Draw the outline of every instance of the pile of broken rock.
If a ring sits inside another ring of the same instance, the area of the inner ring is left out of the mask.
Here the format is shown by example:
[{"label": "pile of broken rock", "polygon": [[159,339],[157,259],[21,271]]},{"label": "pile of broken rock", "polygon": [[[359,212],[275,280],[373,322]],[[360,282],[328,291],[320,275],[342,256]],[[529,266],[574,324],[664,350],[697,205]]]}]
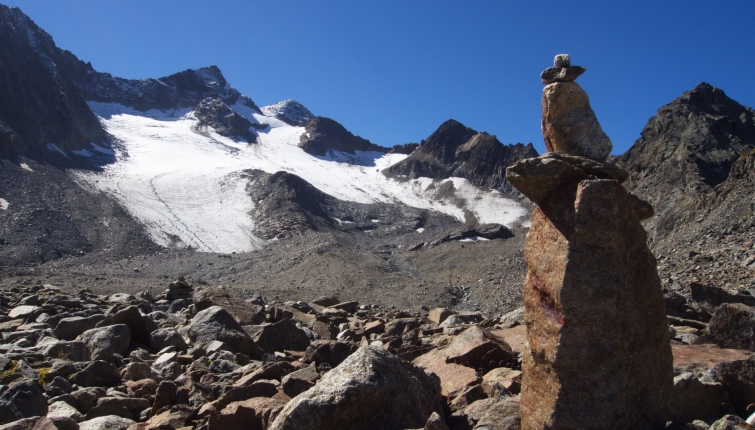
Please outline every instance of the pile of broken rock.
[{"label": "pile of broken rock", "polygon": [[[442,308],[418,314],[327,298],[306,302],[277,303],[227,287],[204,287],[195,289],[191,298],[168,300],[147,294],[99,296],[86,289],[70,295],[51,285],[14,286],[0,292],[0,429],[336,429],[519,429],[520,364],[526,339],[521,310],[491,321],[478,313],[456,313]],[[755,360],[748,351],[676,344],[677,368],[673,402],[678,420],[715,419],[729,412],[743,412],[748,403],[755,402]],[[706,374],[702,380],[687,371]]]}]

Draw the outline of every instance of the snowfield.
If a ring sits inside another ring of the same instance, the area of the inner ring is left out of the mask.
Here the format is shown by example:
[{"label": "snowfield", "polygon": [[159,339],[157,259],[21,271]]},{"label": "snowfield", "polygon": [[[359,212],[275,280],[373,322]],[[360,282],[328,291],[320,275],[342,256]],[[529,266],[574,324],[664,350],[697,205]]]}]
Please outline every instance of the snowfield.
[{"label": "snowfield", "polygon": [[[277,119],[263,116],[244,106],[233,106],[234,110],[255,122],[266,123],[271,127],[258,132],[259,144],[237,142],[212,132],[200,134],[192,129],[197,121],[190,110],[137,112],[121,105],[90,102],[90,107],[100,118],[107,131],[123,143],[116,153],[117,161],[105,167],[103,172],[77,172],[78,178],[95,188],[113,196],[136,218],[145,224],[153,240],[160,245],[190,247],[199,251],[224,253],[249,251],[263,246],[265,242],[254,235],[254,226],[249,214],[254,205],[246,190],[250,180],[242,172],[247,169],[257,169],[272,173],[283,170],[298,175],[322,191],[340,199],[362,203],[386,202],[439,211],[464,221],[467,209],[482,223],[493,222],[510,225],[526,214],[526,209],[514,201],[502,197],[497,191],[481,190],[464,179],[456,178],[439,181],[426,178],[402,181],[387,178],[379,171],[403,159],[407,155],[361,152],[356,154],[332,153],[325,157],[310,156],[297,146],[304,128],[291,126]],[[449,195],[447,182],[451,182],[456,192]],[[435,198],[441,189],[443,198]],[[95,147],[94,152],[105,148]]]}]

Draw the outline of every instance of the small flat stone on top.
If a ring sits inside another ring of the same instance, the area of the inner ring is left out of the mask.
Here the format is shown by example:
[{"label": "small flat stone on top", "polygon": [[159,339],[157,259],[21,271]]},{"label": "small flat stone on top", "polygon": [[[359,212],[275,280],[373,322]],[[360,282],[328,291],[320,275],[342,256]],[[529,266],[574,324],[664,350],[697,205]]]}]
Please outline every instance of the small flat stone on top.
[{"label": "small flat stone on top", "polygon": [[557,68],[565,68],[570,66],[571,65],[570,61],[570,57],[569,54],[559,54],[555,56],[554,61],[554,67]]}]

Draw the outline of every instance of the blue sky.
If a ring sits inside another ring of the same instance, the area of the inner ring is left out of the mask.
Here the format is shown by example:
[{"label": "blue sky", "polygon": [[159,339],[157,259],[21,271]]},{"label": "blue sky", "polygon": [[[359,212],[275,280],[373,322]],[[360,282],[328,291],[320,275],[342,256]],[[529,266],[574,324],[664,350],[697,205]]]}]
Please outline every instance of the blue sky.
[{"label": "blue sky", "polygon": [[755,2],[751,0],[557,1],[544,0],[538,2],[413,0],[391,1],[259,1],[135,0],[0,0],[11,6],[18,6],[53,37],[59,46],[92,63],[97,70],[128,78],[160,77],[190,68],[217,65],[231,83],[261,106],[293,97],[317,115],[332,117],[354,133],[384,146],[418,141],[428,136],[444,121],[451,117],[477,130],[495,134],[503,143],[530,142],[544,152],[540,127],[541,71],[551,65],[555,53],[571,53],[573,63],[589,69],[578,81],[588,93],[601,125],[614,143],[614,153],[623,153],[636,139],[649,118],[663,105],[705,80],[744,105],[755,106],[753,31],[755,27]]}]

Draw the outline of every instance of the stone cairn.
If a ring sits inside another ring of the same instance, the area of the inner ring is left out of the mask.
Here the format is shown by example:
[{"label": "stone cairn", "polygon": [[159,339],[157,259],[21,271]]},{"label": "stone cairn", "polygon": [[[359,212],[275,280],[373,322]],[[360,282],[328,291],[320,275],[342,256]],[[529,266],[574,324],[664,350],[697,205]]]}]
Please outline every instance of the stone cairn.
[{"label": "stone cairn", "polygon": [[521,407],[522,429],[640,429],[663,428],[667,417],[667,399],[671,393],[673,376],[669,331],[655,258],[646,245],[646,233],[639,221],[653,215],[652,206],[625,191],[621,183],[629,177],[626,172],[605,161],[612,148],[611,142],[599,125],[586,93],[574,80],[587,69],[572,65],[568,54],[556,55],[554,66],[540,74],[544,83],[542,129],[548,152],[539,157],[521,160],[507,170],[507,180],[538,206],[534,213],[525,246],[525,257],[528,267],[523,293],[529,348],[524,350]]},{"label": "stone cairn", "polygon": [[192,298],[194,292],[193,287],[186,282],[184,277],[182,276],[176,280],[170,283],[164,295],[166,300],[170,300],[170,301],[182,299],[188,299]]}]

